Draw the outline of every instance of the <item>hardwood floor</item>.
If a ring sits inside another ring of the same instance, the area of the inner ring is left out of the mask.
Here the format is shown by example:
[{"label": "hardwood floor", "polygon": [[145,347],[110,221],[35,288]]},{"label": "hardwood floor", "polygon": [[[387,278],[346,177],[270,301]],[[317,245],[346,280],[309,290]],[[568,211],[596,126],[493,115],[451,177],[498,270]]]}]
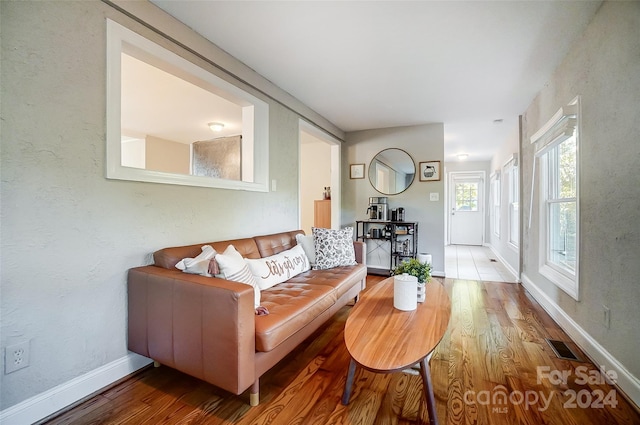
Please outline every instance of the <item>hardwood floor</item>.
[{"label": "hardwood floor", "polygon": [[[448,329],[430,361],[439,422],[446,424],[640,424],[640,414],[623,397],[619,390],[604,382],[598,368],[591,363],[563,360],[556,357],[544,338],[566,341],[581,359],[587,358],[519,284],[444,279],[444,284],[452,302],[452,314]],[[344,407],[340,402],[349,361],[343,338],[343,327],[351,307],[345,307],[330,321],[261,379],[261,404],[253,409],[248,404],[248,392],[235,396],[203,382],[165,367],[147,369],[45,423],[50,425],[71,424],[397,424],[428,423],[420,375],[411,371],[389,374],[377,374],[358,368],[349,405]],[[368,276],[369,289],[383,277]],[[564,370],[569,379],[558,379]]]}]

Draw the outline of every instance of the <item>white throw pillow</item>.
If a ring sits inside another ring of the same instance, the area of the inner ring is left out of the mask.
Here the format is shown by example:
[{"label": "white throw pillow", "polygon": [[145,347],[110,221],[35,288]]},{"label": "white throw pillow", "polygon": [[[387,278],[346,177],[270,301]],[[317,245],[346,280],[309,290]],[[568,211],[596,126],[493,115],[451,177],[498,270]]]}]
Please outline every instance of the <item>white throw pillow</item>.
[{"label": "white throw pillow", "polygon": [[296,240],[298,245],[302,246],[303,249],[308,259],[311,266],[314,266],[316,261],[315,256],[315,249],[313,235],[296,234]]},{"label": "white throw pillow", "polygon": [[217,254],[215,258],[219,266],[220,272],[218,276],[228,280],[230,280],[247,284],[254,288],[254,295],[255,309],[260,305],[260,290],[245,260],[232,244],[230,244],[223,253]]},{"label": "white throw pillow", "polygon": [[301,245],[297,245],[292,248],[275,255],[258,259],[245,259],[260,289],[264,290],[283,282],[297,275],[310,269],[309,261]]},{"label": "white throw pillow", "polygon": [[340,266],[348,266],[357,264],[355,257],[355,252],[353,244],[353,227],[346,227],[343,229],[337,230],[311,227],[314,240],[316,263],[314,268],[319,270],[332,268]]},{"label": "white throw pillow", "polygon": [[201,247],[202,252],[196,258],[185,258],[179,261],[175,266],[178,269],[186,273],[202,275],[203,276],[211,277],[209,270],[210,261],[217,255],[217,251],[209,245],[206,245]]}]

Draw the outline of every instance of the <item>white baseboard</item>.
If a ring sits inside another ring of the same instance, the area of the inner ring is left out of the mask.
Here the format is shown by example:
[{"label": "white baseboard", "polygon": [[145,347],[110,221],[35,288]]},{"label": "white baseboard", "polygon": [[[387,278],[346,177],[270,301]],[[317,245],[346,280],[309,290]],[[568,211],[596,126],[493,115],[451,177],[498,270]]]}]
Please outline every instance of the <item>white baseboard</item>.
[{"label": "white baseboard", "polygon": [[147,358],[134,353],[128,353],[126,356],[112,362],[92,371],[17,404],[0,412],[0,423],[4,425],[19,425],[32,424],[45,418],[121,379],[153,362]]},{"label": "white baseboard", "polygon": [[443,271],[439,271],[435,270],[431,272],[431,275],[435,277],[440,277],[445,278],[445,272]]},{"label": "white baseboard", "polygon": [[488,246],[494,254],[510,273],[515,277],[517,282],[521,281],[520,280],[518,276],[518,273],[504,258],[493,246],[489,244]]},{"label": "white baseboard", "polygon": [[549,297],[527,276],[523,272],[522,277],[522,284],[527,290],[545,310],[571,338],[591,359],[598,367],[604,366],[607,371],[612,369],[617,375],[616,384],[626,395],[630,399],[638,406],[640,406],[640,380],[629,372],[618,360],[601,345],[577,323]]}]

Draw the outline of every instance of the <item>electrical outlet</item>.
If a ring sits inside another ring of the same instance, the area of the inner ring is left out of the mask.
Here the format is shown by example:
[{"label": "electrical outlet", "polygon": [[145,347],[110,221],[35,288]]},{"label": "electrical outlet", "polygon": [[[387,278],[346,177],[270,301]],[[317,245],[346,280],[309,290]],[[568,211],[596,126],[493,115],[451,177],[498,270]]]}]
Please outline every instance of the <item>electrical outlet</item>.
[{"label": "electrical outlet", "polygon": [[29,366],[30,340],[29,340],[12,345],[5,348],[5,374],[8,374],[23,368]]},{"label": "electrical outlet", "polygon": [[610,309],[605,305],[603,305],[603,309],[604,313],[603,318],[603,322],[604,326],[608,329],[610,329]]}]

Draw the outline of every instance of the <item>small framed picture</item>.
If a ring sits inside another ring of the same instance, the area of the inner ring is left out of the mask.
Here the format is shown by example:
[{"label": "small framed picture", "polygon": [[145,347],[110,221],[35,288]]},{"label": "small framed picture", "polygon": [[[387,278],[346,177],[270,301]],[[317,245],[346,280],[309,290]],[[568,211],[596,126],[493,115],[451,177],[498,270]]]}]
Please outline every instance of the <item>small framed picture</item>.
[{"label": "small framed picture", "polygon": [[364,178],[364,174],[365,164],[351,164],[350,167],[350,178],[353,179],[362,179]]},{"label": "small framed picture", "polygon": [[419,181],[439,181],[441,178],[440,165],[440,161],[429,161],[425,162],[419,162]]}]

